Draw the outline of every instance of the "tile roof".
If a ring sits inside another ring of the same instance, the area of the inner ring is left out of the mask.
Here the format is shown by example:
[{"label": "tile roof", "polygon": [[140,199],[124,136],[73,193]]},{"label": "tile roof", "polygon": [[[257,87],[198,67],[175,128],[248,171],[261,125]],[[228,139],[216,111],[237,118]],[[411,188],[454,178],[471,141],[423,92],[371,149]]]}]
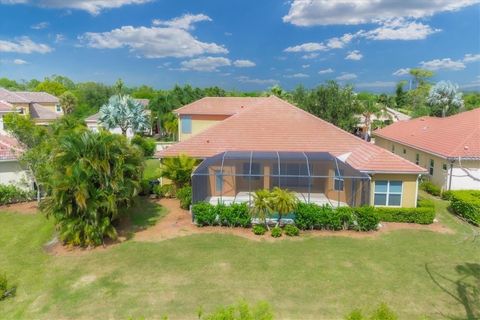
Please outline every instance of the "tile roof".
[{"label": "tile roof", "polygon": [[167,149],[157,153],[158,157],[176,156],[180,154],[185,154],[199,158],[205,158],[226,151],[290,151],[329,152],[338,157],[347,154],[346,161],[356,169],[367,172],[410,173],[424,173],[424,169],[384,149],[367,142],[319,118],[276,97],[272,96],[258,100],[244,108],[244,110],[222,121],[208,129],[186,140],[173,145]]},{"label": "tile roof", "polygon": [[5,101],[0,100],[0,112],[12,112],[14,110],[14,106],[9,103]]},{"label": "tile roof", "polygon": [[180,115],[232,115],[242,111],[246,107],[258,104],[268,100],[268,97],[205,97],[175,110],[173,111]]},{"label": "tile roof", "polygon": [[44,92],[14,92],[18,95],[33,103],[59,103],[59,98],[48,93]]},{"label": "tile roof", "polygon": [[61,115],[39,104],[35,103],[29,105],[30,116],[34,119],[50,120],[54,120],[60,117]]},{"label": "tile roof", "polygon": [[456,158],[460,157],[469,158],[480,158],[480,108],[444,118],[430,117],[423,117],[407,121],[398,122],[379,130],[374,131],[373,135],[404,144],[412,147],[421,150],[447,158]]},{"label": "tile roof", "polygon": [[23,150],[18,141],[14,138],[4,135],[0,135],[0,160],[16,160],[20,156],[23,151]]},{"label": "tile roof", "polygon": [[0,88],[0,100],[2,100],[11,103],[29,103],[30,101],[14,92],[8,90],[3,88]]},{"label": "tile roof", "polygon": [[133,99],[138,102],[142,105],[142,106],[147,107],[150,101],[149,99]]}]

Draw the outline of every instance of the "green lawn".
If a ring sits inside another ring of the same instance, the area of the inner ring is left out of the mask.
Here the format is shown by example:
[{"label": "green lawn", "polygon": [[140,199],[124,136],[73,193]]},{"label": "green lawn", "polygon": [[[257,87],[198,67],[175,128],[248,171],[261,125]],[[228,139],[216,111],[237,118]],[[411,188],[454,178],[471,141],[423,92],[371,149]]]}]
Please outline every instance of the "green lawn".
[{"label": "green lawn", "polygon": [[[210,312],[219,304],[229,304],[244,298],[250,302],[265,300],[271,304],[277,318],[302,319],[340,319],[352,309],[361,308],[369,310],[383,301],[400,314],[401,319],[419,319],[425,315],[432,319],[473,319],[480,315],[480,239],[472,240],[473,227],[460,222],[446,211],[446,202],[438,201],[438,219],[457,232],[453,235],[441,234],[428,231],[403,230],[368,239],[356,239],[340,237],[327,237],[280,241],[272,243],[256,242],[228,235],[196,235],[155,243],[142,243],[131,240],[106,250],[75,256],[49,256],[41,247],[52,238],[53,226],[41,216],[0,213],[0,272],[5,272],[18,286],[17,297],[0,302],[0,319],[47,319],[70,318],[99,319],[158,318],[168,314],[170,319],[195,319],[198,306]],[[161,208],[149,208],[136,223],[141,224],[163,214]],[[137,211],[141,212],[144,206],[138,206]]]}]

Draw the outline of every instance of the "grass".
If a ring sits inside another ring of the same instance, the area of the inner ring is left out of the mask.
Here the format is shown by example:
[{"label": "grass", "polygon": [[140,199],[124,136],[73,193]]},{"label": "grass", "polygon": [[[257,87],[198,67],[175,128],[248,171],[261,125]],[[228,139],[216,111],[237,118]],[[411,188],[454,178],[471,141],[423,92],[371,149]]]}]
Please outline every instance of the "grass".
[{"label": "grass", "polygon": [[[18,287],[17,297],[0,302],[0,319],[46,319],[69,318],[97,319],[159,318],[165,314],[171,319],[195,319],[198,306],[209,312],[221,304],[231,304],[243,298],[250,302],[265,300],[271,304],[277,318],[312,319],[339,319],[356,307],[368,311],[384,301],[404,319],[419,319],[424,316],[434,319],[474,319],[480,316],[480,239],[473,241],[472,232],[480,230],[462,222],[447,212],[447,202],[436,200],[439,220],[457,232],[452,235],[416,230],[400,230],[374,238],[358,239],[339,237],[305,238],[301,240],[284,240],[271,243],[254,241],[227,235],[196,235],[154,243],[142,243],[132,240],[105,250],[73,256],[50,256],[43,251],[42,245],[51,239],[54,227],[40,215],[27,215],[0,213],[2,232],[0,239],[0,272],[5,272]],[[150,208],[150,213],[139,219],[140,224],[151,216],[161,217],[161,209]]]},{"label": "grass", "polygon": [[145,164],[144,175],[144,179],[148,180],[152,180],[156,179],[160,177],[160,161],[157,159],[148,159]]}]

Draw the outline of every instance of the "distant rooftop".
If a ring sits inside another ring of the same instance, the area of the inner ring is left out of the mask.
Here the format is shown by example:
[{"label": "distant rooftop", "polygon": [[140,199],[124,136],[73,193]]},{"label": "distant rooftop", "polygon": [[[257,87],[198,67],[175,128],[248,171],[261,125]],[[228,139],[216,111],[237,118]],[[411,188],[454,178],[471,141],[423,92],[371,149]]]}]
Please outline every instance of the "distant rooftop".
[{"label": "distant rooftop", "polygon": [[205,97],[175,110],[174,112],[180,115],[232,115],[237,113],[250,106],[256,105],[263,102],[268,101],[268,97]]},{"label": "distant rooftop", "polygon": [[51,94],[44,92],[35,92],[15,91],[11,91],[0,87],[0,100],[10,103],[58,103],[59,99]]}]

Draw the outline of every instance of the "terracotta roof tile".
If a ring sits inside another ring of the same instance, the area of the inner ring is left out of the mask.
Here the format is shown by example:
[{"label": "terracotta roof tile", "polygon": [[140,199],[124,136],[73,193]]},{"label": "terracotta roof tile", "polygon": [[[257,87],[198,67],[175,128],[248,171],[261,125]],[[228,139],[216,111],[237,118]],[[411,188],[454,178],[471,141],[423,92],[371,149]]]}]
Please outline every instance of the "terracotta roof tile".
[{"label": "terracotta roof tile", "polygon": [[14,109],[13,105],[5,101],[0,100],[0,112],[12,112]]},{"label": "terracotta roof tile", "polygon": [[424,169],[404,159],[361,139],[278,98],[272,96],[268,98],[262,98],[245,107],[242,112],[237,113],[187,140],[180,142],[156,154],[160,157],[176,156],[180,154],[187,154],[194,157],[205,158],[226,151],[294,151],[329,152],[336,156],[351,153],[345,161],[355,168],[362,171],[402,173],[402,172],[423,173]]},{"label": "terracotta roof tile", "polygon": [[39,104],[35,103],[34,103],[29,106],[30,115],[33,119],[37,119],[52,120],[59,118],[61,115]]},{"label": "terracotta roof tile", "polygon": [[205,97],[175,110],[174,112],[181,115],[195,114],[196,115],[204,114],[213,115],[232,115],[244,110],[244,108],[258,104],[268,100],[268,97]]},{"label": "terracotta roof tile", "polygon": [[18,141],[14,138],[4,135],[0,135],[0,160],[16,160],[20,156],[23,151],[23,150]]},{"label": "terracotta roof tile", "polygon": [[464,157],[480,158],[480,108],[444,118],[428,117],[423,117],[407,121],[403,121],[395,123],[382,129],[376,130],[373,135],[394,141],[447,158]]}]

